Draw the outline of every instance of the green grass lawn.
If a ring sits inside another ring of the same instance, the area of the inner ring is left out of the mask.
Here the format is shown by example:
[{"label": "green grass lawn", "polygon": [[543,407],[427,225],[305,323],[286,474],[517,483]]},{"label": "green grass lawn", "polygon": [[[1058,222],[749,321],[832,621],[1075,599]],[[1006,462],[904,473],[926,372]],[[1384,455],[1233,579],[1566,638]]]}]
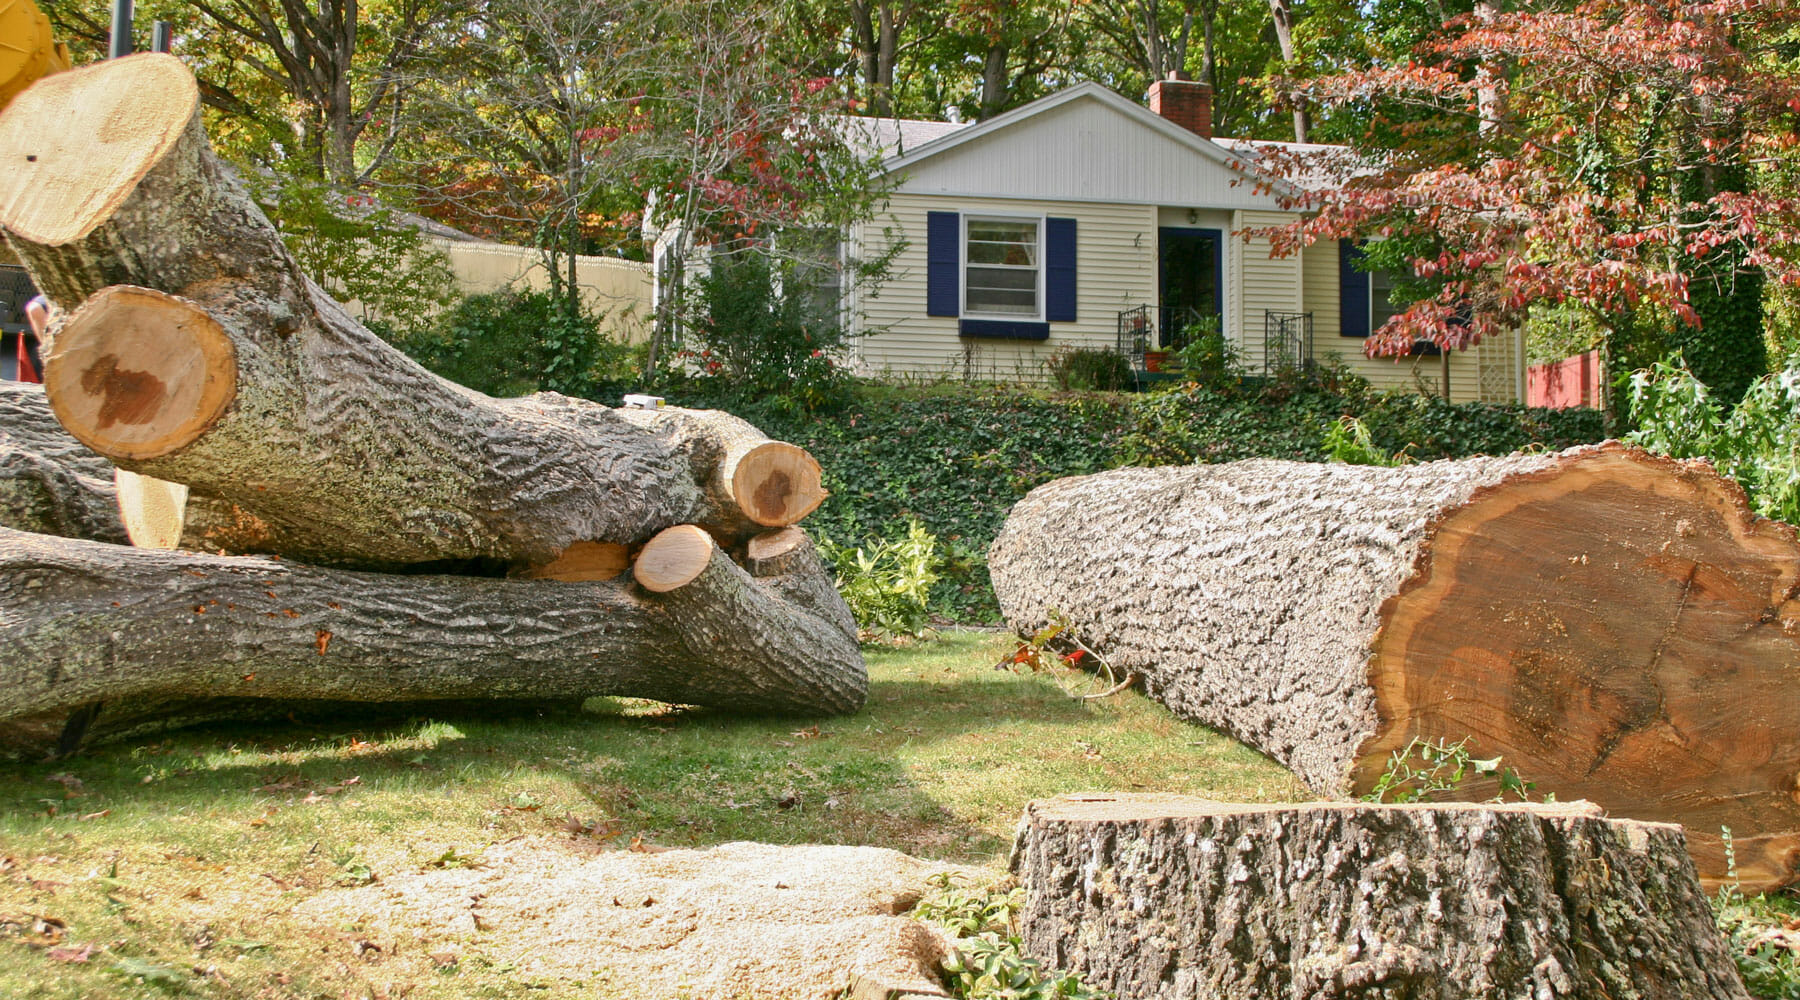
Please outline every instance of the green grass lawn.
[{"label": "green grass lawn", "polygon": [[354,956],[345,935],[288,918],[292,906],[321,892],[435,866],[478,863],[486,846],[523,835],[548,834],[624,849],[633,843],[696,848],[734,840],[879,845],[942,861],[1000,868],[1023,805],[1033,798],[1084,790],[1157,790],[1243,801],[1295,800],[1310,797],[1286,771],[1226,737],[1179,721],[1135,691],[1086,702],[1069,697],[1052,678],[993,670],[1011,643],[1004,637],[953,633],[911,649],[872,651],[869,707],[850,717],[766,717],[608,699],[552,717],[421,719],[362,727],[212,728],[106,747],[57,764],[0,766],[0,998],[262,997],[590,997],[575,984],[517,982],[502,968],[469,961],[436,977],[391,981],[381,963]]}]

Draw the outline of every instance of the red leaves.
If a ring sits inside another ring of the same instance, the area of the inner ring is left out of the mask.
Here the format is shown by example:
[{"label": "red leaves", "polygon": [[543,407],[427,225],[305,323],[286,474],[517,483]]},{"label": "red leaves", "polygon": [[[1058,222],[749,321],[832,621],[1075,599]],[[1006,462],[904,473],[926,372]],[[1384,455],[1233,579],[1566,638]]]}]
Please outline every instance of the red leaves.
[{"label": "red leaves", "polygon": [[1389,321],[1367,345],[1370,352],[1402,352],[1421,339],[1456,348],[1520,323],[1531,304],[1573,302],[1605,314],[1654,306],[1692,323],[1683,269],[1727,249],[1782,283],[1800,283],[1789,249],[1800,241],[1800,203],[1769,181],[1763,190],[1722,192],[1691,202],[1676,195],[1685,179],[1726,168],[1785,162],[1800,139],[1800,79],[1765,59],[1767,47],[1800,27],[1800,6],[1735,0],[1654,5],[1619,0],[1588,0],[1569,11],[1532,7],[1456,18],[1406,61],[1304,82],[1307,98],[1322,104],[1405,109],[1408,123],[1384,122],[1403,143],[1397,148],[1333,157],[1275,153],[1258,156],[1262,169],[1311,184],[1316,190],[1284,199],[1288,207],[1317,214],[1266,235],[1278,254],[1336,239],[1405,238],[1421,249],[1410,262],[1414,275],[1444,290]]}]

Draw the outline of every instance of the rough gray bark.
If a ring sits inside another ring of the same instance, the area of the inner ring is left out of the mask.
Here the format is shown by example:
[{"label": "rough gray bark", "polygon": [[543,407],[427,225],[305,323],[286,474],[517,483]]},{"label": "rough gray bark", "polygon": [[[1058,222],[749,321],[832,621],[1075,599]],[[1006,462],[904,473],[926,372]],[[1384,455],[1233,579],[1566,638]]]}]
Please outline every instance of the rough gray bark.
[{"label": "rough gray bark", "polygon": [[[1791,527],[1750,517],[1741,492],[1701,464],[1672,462],[1613,445],[1549,455],[1485,458],[1393,468],[1259,461],[1214,466],[1122,470],[1047,484],[1020,501],[990,552],[990,571],[1005,618],[1023,635],[1066,615],[1079,638],[1116,668],[1144,676],[1147,691],[1184,717],[1220,727],[1277,759],[1323,796],[1366,792],[1411,739],[1470,741],[1477,757],[1498,756],[1546,793],[1596,801],[1617,815],[1685,823],[1705,877],[1726,876],[1719,827],[1732,828],[1745,885],[1769,888],[1800,878],[1800,805],[1792,796],[1800,749],[1800,550]],[[1471,785],[1468,794],[1492,795],[1492,785]]]},{"label": "rough gray bark", "polygon": [[1028,894],[1020,921],[1027,950],[1052,965],[1081,971],[1098,986],[1134,1000],[1216,997],[1445,1000],[1573,1000],[1737,998],[1747,997],[1676,826],[1607,819],[1591,804],[1381,806],[1354,804],[1251,806],[1159,795],[1096,795],[1035,802],[1027,809],[1012,864]]},{"label": "rough gray bark", "polygon": [[[0,154],[36,157],[0,181],[0,217],[10,244],[48,296],[71,311],[112,286],[137,286],[174,295],[162,335],[175,339],[195,312],[215,320],[230,340],[230,356],[207,356],[208,376],[235,378],[235,396],[214,422],[171,453],[140,458],[116,454],[77,425],[70,430],[124,468],[191,487],[196,495],[230,502],[297,546],[287,554],[322,563],[375,566],[469,558],[538,565],[577,541],[637,542],[675,523],[732,524],[742,515],[710,506],[686,461],[607,407],[550,394],[494,401],[427,372],[361,326],[299,271],[276,232],[206,143],[191,75],[171,57],[147,54],[75,70],[35,104],[21,97],[0,128]],[[111,146],[65,150],[43,135],[101,127],[67,118],[111,114],[105,127],[168,136],[140,165],[81,172],[91,191],[64,176],[80,162],[109,155]],[[69,386],[94,386],[104,412],[148,410],[167,395],[161,381],[116,377],[101,357],[61,378]],[[53,330],[52,359],[72,349],[79,311]],[[120,91],[136,91],[155,100],[119,103]],[[67,215],[86,219],[86,229],[64,224]],[[65,203],[43,204],[59,191]]]},{"label": "rough gray bark", "polygon": [[[675,602],[643,593],[621,581],[598,583],[391,575],[313,568],[285,561],[137,549],[0,530],[0,719],[37,719],[97,702],[127,706],[145,700],[223,697],[358,702],[483,699],[575,702],[595,695],[621,695],[736,709],[802,712],[855,710],[867,681],[859,651],[820,641],[828,626],[767,597],[749,609],[733,603],[735,627],[756,629],[755,655],[744,655],[740,639],[715,650],[711,633],[679,621]],[[754,613],[802,623],[785,632]]]},{"label": "rough gray bark", "polygon": [[80,444],[57,423],[40,385],[0,380],[0,526],[59,536],[125,544],[129,543],[118,510],[110,462]]},{"label": "rough gray bark", "polygon": [[855,642],[859,635],[859,629],[854,616],[836,587],[832,574],[826,570],[816,548],[800,526],[791,526],[753,537],[747,545],[745,565],[759,586],[819,616]]},{"label": "rough gray bark", "polygon": [[[814,707],[837,712],[855,711],[865,701],[867,681],[856,633],[787,601],[777,586],[762,587],[704,532],[692,533],[706,548],[690,566],[692,577],[670,589],[656,585],[657,596],[686,647],[720,670],[778,690],[796,685],[805,686]],[[647,583],[643,568],[657,542],[653,540],[640,558],[636,573],[639,583]],[[855,663],[857,671],[842,669],[846,663]]]}]

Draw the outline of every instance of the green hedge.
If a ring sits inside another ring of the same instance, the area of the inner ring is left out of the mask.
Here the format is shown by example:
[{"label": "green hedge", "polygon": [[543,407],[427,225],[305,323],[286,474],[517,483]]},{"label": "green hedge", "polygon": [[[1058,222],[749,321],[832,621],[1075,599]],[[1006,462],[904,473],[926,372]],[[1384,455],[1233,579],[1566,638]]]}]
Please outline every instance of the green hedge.
[{"label": "green hedge", "polygon": [[1006,387],[854,388],[835,412],[802,416],[756,399],[730,396],[704,380],[662,389],[671,404],[728,409],[772,435],[805,447],[821,462],[831,496],[805,525],[840,545],[904,535],[907,517],[916,517],[941,540],[949,558],[933,591],[932,612],[963,622],[995,621],[999,617],[986,572],[985,553],[1013,504],[1033,487],[1057,478],[1122,466],[1219,462],[1258,457],[1321,461],[1324,429],[1345,414],[1364,419],[1379,447],[1420,460],[1509,452],[1528,447],[1560,448],[1603,438],[1601,414],[1584,410],[1553,411],[1475,404],[1453,406],[1432,396],[1375,394],[1359,381],[1326,377],[1268,383],[1248,381],[1143,394],[1038,392]]}]

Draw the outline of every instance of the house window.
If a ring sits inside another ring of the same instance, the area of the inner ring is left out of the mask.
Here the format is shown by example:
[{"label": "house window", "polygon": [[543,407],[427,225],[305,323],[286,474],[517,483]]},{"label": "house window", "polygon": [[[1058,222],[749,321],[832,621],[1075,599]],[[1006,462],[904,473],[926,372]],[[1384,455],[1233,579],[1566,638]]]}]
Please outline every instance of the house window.
[{"label": "house window", "polygon": [[1370,302],[1370,332],[1378,331],[1389,319],[1405,310],[1405,306],[1396,306],[1393,302],[1391,296],[1394,284],[1394,272],[1377,270],[1369,272]]},{"label": "house window", "polygon": [[1042,284],[1041,220],[1010,218],[967,218],[965,225],[964,282],[964,315],[994,315],[1015,318],[1037,318],[1041,316]]}]

